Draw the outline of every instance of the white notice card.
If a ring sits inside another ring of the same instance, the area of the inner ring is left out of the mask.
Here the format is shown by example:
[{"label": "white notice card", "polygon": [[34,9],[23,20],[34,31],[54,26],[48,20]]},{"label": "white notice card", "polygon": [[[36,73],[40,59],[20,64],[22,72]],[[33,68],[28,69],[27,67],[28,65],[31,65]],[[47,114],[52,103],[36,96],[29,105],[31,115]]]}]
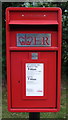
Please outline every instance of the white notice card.
[{"label": "white notice card", "polygon": [[44,96],[44,91],[42,90],[44,90],[43,86],[43,82],[44,76],[43,78],[44,68],[44,64],[42,63],[26,63],[26,96]]}]

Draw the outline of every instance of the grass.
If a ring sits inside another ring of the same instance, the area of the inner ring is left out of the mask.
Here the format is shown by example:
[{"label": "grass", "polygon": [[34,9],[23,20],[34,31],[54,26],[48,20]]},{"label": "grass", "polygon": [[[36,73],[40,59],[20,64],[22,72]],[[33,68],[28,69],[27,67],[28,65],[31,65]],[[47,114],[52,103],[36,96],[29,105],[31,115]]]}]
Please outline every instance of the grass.
[{"label": "grass", "polygon": [[6,88],[3,88],[2,93],[2,118],[28,118],[28,113],[25,112],[25,113],[20,112],[20,113],[13,112],[9,112],[7,109],[7,92]]},{"label": "grass", "polygon": [[[66,114],[67,116],[66,111],[66,81],[65,83],[66,79],[64,76],[62,80],[61,93],[61,110],[58,112],[41,112],[40,114],[40,118],[66,118]],[[21,113],[12,112],[8,112],[7,107],[7,92],[6,88],[3,88],[2,93],[2,118],[28,118],[29,117],[29,113],[23,112],[25,113],[19,112]]]}]

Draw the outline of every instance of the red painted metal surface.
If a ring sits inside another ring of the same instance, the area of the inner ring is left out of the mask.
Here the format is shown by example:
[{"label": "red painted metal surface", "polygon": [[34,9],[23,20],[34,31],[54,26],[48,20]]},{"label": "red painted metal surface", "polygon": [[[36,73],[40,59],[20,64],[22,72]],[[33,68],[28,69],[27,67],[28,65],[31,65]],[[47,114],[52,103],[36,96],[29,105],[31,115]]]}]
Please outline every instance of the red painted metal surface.
[{"label": "red painted metal surface", "polygon": [[[7,82],[8,100],[8,110],[11,112],[56,112],[60,110],[60,97],[61,73],[61,30],[62,29],[61,24],[61,16],[62,12],[60,8],[29,8],[15,7],[11,7],[6,9],[6,54],[7,72]],[[44,65],[44,96],[26,96],[26,73],[25,64],[28,63],[43,63]],[[21,46],[23,47],[18,47],[16,41],[17,38],[16,37],[17,33],[22,33],[20,34],[27,33],[38,33],[43,34],[41,33],[47,34],[51,34],[51,46],[46,47],[29,47]],[[33,53],[37,53],[38,55],[38,59],[36,60],[31,59],[31,54]]]}]

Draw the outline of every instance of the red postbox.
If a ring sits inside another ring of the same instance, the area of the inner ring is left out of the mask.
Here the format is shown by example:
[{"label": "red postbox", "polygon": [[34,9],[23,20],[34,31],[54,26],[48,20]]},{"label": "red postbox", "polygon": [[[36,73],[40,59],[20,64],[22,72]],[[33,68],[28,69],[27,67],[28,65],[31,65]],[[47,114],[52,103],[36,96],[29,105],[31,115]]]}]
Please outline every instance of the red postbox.
[{"label": "red postbox", "polygon": [[10,7],[6,9],[6,45],[7,65],[7,76],[8,96],[8,110],[12,112],[56,112],[60,110],[60,87],[61,67],[61,15],[62,13],[60,8],[32,8],[14,7]]}]

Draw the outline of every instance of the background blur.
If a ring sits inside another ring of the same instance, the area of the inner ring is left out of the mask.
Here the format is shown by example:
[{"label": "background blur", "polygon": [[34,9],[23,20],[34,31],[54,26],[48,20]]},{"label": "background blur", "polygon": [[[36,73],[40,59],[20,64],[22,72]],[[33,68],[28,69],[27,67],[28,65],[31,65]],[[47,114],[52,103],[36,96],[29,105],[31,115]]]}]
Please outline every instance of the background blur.
[{"label": "background blur", "polygon": [[3,102],[2,109],[3,107],[2,112],[2,117],[5,118],[28,118],[29,113],[12,113],[8,112],[7,107],[7,91],[6,86],[7,88],[6,83],[7,83],[6,76],[6,29],[5,29],[6,27],[5,22],[6,24],[5,14],[6,16],[5,9],[8,7],[60,7],[62,10],[62,78],[61,93],[61,111],[57,113],[40,113],[40,117],[43,118],[66,118],[68,116],[66,108],[67,104],[66,103],[66,85],[68,84],[66,84],[68,77],[68,33],[67,35],[68,31],[68,2],[21,2],[23,3],[19,2],[3,2],[2,5],[2,89],[3,87],[2,92],[2,104]]}]

